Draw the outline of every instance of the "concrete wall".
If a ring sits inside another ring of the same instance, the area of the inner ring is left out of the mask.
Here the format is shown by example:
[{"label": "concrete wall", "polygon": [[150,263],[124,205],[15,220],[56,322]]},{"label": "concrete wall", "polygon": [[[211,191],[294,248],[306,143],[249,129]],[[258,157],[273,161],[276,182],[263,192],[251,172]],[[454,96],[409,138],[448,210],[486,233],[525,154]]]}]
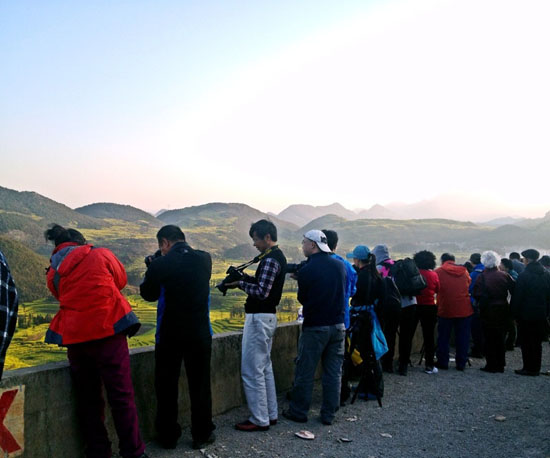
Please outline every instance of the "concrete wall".
[{"label": "concrete wall", "polygon": [[[19,418],[24,425],[24,457],[75,457],[83,456],[83,447],[76,416],[74,395],[67,361],[5,372],[0,389],[14,388],[25,385],[24,418]],[[211,364],[212,378],[213,413],[216,415],[243,404],[245,400],[242,390],[240,375],[241,345],[242,333],[226,333],[214,335]],[[131,367],[142,434],[147,442],[154,437],[154,419],[156,404],[153,381],[154,377],[154,355],[153,346],[131,350]],[[296,323],[280,325],[277,329],[274,340],[272,354],[276,384],[279,391],[288,390],[292,384],[294,365],[299,335],[299,327]],[[182,375],[180,379],[180,422],[185,425],[189,423],[189,403],[185,370],[182,366]],[[107,413],[107,425],[114,444],[117,442],[109,412]],[[112,451],[118,451],[115,444]]]},{"label": "concrete wall", "polygon": [[[74,395],[67,361],[6,372],[0,386],[1,390],[25,385],[24,415],[19,420],[24,428],[24,457],[83,457],[83,447],[76,415]],[[240,368],[242,332],[214,335],[211,364],[212,380],[213,413],[216,415],[243,404],[245,400],[241,385]],[[131,350],[131,367],[142,434],[146,442],[154,438],[154,418],[156,407],[154,388],[154,355],[153,346]],[[277,329],[273,343],[272,356],[277,389],[282,392],[291,388],[299,333],[299,324],[281,324]],[[189,403],[185,370],[183,366],[180,381],[179,415],[182,425],[189,424]],[[109,410],[106,408],[108,429],[113,442],[113,451],[117,451],[116,438]],[[422,342],[419,326],[413,342],[413,352],[419,352]],[[412,357],[414,365],[418,360]]]}]

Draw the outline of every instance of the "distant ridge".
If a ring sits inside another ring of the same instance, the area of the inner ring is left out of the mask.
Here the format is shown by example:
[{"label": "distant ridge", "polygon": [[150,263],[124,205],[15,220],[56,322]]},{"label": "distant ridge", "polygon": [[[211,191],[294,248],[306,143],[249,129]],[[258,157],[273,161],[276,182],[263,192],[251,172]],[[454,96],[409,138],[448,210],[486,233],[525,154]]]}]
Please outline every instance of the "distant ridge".
[{"label": "distant ridge", "polygon": [[143,222],[157,226],[159,226],[163,223],[149,213],[137,208],[127,205],[112,203],[94,203],[82,207],[76,208],[75,211],[82,214],[96,218],[103,219],[117,219],[132,222]]},{"label": "distant ridge", "polygon": [[394,212],[379,204],[376,204],[367,210],[363,210],[357,213],[356,219],[366,219],[370,218],[375,219],[392,219],[398,217]]},{"label": "distant ridge", "polygon": [[326,206],[316,206],[300,204],[291,205],[279,213],[278,218],[295,224],[299,226],[303,226],[314,219],[318,218],[325,215],[332,214],[348,219],[355,219],[357,216],[355,212],[347,209],[338,203],[334,203]]}]

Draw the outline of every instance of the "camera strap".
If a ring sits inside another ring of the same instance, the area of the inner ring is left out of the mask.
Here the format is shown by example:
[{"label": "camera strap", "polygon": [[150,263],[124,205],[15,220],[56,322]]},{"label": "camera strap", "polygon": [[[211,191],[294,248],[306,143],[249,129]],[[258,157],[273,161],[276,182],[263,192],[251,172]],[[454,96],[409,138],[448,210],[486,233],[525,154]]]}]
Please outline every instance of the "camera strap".
[{"label": "camera strap", "polygon": [[275,246],[271,247],[267,250],[246,263],[240,265],[235,268],[237,270],[242,271],[253,264],[254,264],[260,261],[264,258],[270,253],[275,250],[278,249],[278,245],[273,245]]}]

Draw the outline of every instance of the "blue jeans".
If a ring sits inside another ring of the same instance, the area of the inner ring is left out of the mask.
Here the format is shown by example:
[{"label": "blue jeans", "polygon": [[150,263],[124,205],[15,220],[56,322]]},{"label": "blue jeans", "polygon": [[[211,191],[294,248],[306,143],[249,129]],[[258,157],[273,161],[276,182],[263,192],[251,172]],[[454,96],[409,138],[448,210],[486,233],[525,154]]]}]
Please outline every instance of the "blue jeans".
[{"label": "blue jeans", "polygon": [[471,316],[459,318],[446,318],[438,317],[437,361],[439,366],[448,367],[449,359],[449,346],[451,330],[454,328],[455,335],[456,357],[456,368],[464,368],[468,360],[468,352],[470,336],[471,320]]},{"label": "blue jeans", "polygon": [[321,418],[331,423],[340,404],[340,394],[342,367],[344,356],[345,325],[343,323],[338,325],[311,327],[303,327],[299,342],[298,354],[295,371],[295,376],[290,405],[290,412],[297,418],[306,419],[310,407],[315,373],[318,363],[322,361],[322,376],[323,398],[321,410]]}]

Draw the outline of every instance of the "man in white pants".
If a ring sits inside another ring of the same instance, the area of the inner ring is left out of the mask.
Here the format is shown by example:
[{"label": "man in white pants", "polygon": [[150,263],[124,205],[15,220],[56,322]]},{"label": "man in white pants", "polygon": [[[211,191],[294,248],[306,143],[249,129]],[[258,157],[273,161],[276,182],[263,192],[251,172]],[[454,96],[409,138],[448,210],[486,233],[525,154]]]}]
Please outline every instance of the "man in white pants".
[{"label": "man in white pants", "polygon": [[251,414],[248,419],[235,425],[236,430],[251,432],[258,431],[267,431],[271,425],[275,425],[278,418],[278,411],[276,391],[271,359],[272,340],[277,326],[276,308],[280,301],[285,277],[286,265],[286,258],[277,245],[277,231],[275,225],[267,220],[260,220],[252,225],[249,232],[255,246],[260,252],[260,263],[254,277],[246,275],[241,281],[227,284],[226,287],[238,287],[248,295],[245,305],[246,318],[243,331],[241,373],[248,406]]}]

